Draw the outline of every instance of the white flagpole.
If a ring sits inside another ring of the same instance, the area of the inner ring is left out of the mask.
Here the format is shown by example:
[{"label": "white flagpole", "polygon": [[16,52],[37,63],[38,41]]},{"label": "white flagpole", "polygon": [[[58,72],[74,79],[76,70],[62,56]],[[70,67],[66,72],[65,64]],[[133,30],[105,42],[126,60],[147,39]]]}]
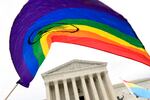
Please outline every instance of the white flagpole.
[{"label": "white flagpole", "polygon": [[131,93],[135,100],[139,100],[136,98],[136,96],[132,91],[122,79],[120,78],[121,81],[123,81],[123,83],[125,86],[129,91]]},{"label": "white flagpole", "polygon": [[12,93],[16,88],[18,85],[17,83],[7,96],[4,100],[7,100]]},{"label": "white flagpole", "polygon": [[128,89],[128,85],[127,87],[126,83],[123,82],[123,83],[127,88],[132,95],[135,99],[135,100],[139,100],[136,98],[136,96],[132,91],[129,87]]}]

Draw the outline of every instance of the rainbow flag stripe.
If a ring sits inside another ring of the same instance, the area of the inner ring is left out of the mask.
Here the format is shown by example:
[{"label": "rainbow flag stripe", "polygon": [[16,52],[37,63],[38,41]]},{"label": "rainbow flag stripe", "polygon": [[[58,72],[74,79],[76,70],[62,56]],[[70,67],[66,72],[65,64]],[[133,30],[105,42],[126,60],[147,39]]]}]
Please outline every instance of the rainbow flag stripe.
[{"label": "rainbow flag stripe", "polygon": [[148,89],[146,89],[142,87],[135,84],[131,83],[127,81],[124,81],[124,82],[126,85],[131,91],[129,92],[131,92],[135,95],[142,98],[150,98],[150,90]]},{"label": "rainbow flag stripe", "polygon": [[150,66],[150,58],[141,42],[138,38],[131,26],[124,17],[113,10],[101,2],[97,0],[68,0],[52,0],[29,0],[23,8],[16,18],[14,23],[12,27],[10,38],[10,49],[12,60],[16,69],[16,70],[20,77],[18,83],[28,88],[30,82],[32,81],[42,63],[47,55],[51,45],[51,43],[56,42],[61,42],[75,44],[89,47],[115,54],[121,56],[138,61],[149,66]]}]

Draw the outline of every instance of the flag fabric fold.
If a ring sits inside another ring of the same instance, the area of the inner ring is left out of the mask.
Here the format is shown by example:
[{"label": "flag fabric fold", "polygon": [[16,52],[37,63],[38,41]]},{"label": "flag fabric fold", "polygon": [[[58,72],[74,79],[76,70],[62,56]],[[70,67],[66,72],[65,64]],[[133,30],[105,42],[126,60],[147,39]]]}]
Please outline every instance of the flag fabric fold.
[{"label": "flag fabric fold", "polygon": [[142,63],[150,66],[150,58],[145,49],[143,45],[126,19],[121,15],[103,3],[97,0],[29,0],[22,9],[16,18],[14,22],[11,30],[10,39],[10,49],[11,57],[17,72],[20,77],[18,83],[28,88],[31,81],[32,81],[36,74],[40,66],[44,60],[48,53],[51,46],[51,43],[55,42],[59,42],[75,44],[85,46],[96,49],[104,51],[128,58]]}]

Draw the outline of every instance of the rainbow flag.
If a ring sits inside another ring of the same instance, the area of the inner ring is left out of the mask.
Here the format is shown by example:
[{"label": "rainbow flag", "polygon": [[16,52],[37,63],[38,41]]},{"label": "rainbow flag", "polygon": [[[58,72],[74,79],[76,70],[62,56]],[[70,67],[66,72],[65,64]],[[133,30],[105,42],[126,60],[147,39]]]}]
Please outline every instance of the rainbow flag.
[{"label": "rainbow flag", "polygon": [[124,83],[130,91],[131,93],[138,97],[145,98],[150,98],[150,90],[148,89],[146,89],[142,87],[135,84],[131,83],[127,81],[123,81]]},{"label": "rainbow flag", "polygon": [[89,47],[115,54],[121,56],[138,61],[149,66],[150,66],[150,58],[141,42],[138,38],[131,26],[125,18],[103,3],[97,0],[29,0],[22,9],[16,18],[12,27],[10,38],[10,51],[12,60],[14,64],[16,70],[20,77],[18,83],[28,88],[30,82],[32,81],[36,74],[40,66],[44,60],[47,55],[52,43],[55,42],[59,42],[75,44]]}]

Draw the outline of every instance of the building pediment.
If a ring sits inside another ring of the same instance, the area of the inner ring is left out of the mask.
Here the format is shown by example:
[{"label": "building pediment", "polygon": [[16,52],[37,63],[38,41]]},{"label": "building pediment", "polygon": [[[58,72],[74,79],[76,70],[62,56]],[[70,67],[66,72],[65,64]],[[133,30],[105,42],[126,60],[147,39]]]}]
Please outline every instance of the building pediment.
[{"label": "building pediment", "polygon": [[43,76],[52,75],[62,73],[73,72],[81,70],[90,69],[92,69],[96,67],[102,67],[106,66],[107,63],[103,62],[89,61],[84,60],[80,60],[74,59],[76,60],[73,60],[57,67],[41,75]]}]

